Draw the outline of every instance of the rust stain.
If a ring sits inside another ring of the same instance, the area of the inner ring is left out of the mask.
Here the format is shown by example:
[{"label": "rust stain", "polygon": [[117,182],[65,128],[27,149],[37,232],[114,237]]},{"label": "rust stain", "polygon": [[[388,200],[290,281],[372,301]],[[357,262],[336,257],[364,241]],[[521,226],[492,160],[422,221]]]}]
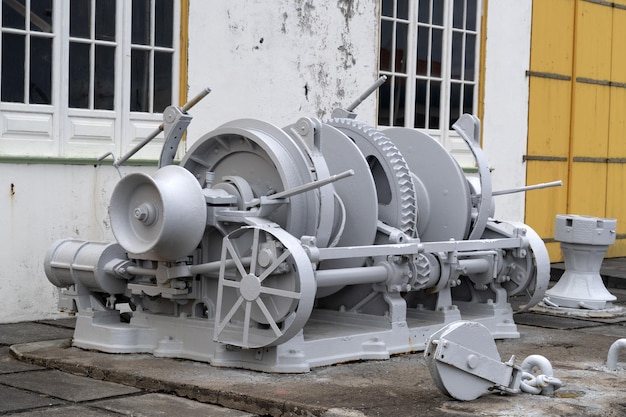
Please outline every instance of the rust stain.
[{"label": "rust stain", "polygon": [[14,183],[11,183],[10,186],[10,195],[11,199],[13,199],[15,195],[15,187]]}]

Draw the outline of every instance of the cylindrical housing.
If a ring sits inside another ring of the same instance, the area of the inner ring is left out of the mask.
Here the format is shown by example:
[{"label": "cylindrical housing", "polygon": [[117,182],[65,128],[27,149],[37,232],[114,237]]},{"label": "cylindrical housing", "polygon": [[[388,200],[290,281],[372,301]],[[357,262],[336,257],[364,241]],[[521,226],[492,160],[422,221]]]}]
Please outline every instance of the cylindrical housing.
[{"label": "cylindrical housing", "polygon": [[119,294],[124,293],[126,286],[126,281],[105,268],[107,264],[123,262],[128,259],[124,250],[118,243],[98,242],[92,242],[73,239],[64,239],[55,242],[47,252],[44,263],[45,273],[51,283],[58,287],[64,288],[79,283],[91,291],[112,294]]}]

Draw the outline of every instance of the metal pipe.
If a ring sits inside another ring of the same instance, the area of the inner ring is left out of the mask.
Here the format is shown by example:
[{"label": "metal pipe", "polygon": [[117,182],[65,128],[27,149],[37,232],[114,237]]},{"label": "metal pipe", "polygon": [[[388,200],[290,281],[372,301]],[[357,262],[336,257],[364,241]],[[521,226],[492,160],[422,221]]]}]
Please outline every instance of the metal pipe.
[{"label": "metal pipe", "polygon": [[477,274],[487,272],[491,269],[491,264],[488,259],[482,258],[472,258],[468,259],[458,259],[458,269],[464,274]]},{"label": "metal pipe", "polygon": [[349,112],[351,112],[362,102],[371,94],[383,84],[384,84],[388,77],[384,75],[379,78],[362,94],[351,104],[345,109]]},{"label": "metal pipe", "polygon": [[[132,149],[113,163],[114,167],[118,167],[131,157],[151,141],[164,130],[164,125],[162,122],[156,129]],[[181,111],[185,113],[194,106],[207,95],[211,92],[211,88],[206,87],[197,95],[182,106]],[[99,161],[105,157],[109,155],[107,154],[97,159]]]},{"label": "metal pipe", "polygon": [[285,198],[311,190],[320,188],[325,185],[332,183],[347,177],[353,176],[355,173],[355,171],[351,169],[338,174],[337,174],[321,180],[314,181],[283,191],[267,196],[267,199],[278,199]]},{"label": "metal pipe", "polygon": [[[223,264],[225,268],[232,268],[236,267],[236,263],[234,259],[229,259],[222,262],[221,260],[197,265],[190,265],[189,268],[190,273],[194,275],[199,274],[209,275],[210,274],[219,272],[221,265]],[[238,259],[244,267],[250,266],[251,261],[251,257],[246,257]]]},{"label": "metal pipe", "polygon": [[496,196],[500,195],[509,194],[526,191],[553,187],[560,186],[563,184],[561,180],[557,180],[559,181],[555,181],[547,183],[542,183],[534,185],[527,186],[497,191],[492,192],[492,196]]},{"label": "metal pipe", "polygon": [[387,281],[389,271],[384,266],[378,265],[380,266],[347,268],[340,269],[320,270],[315,272],[315,276],[318,288],[335,286],[339,286],[363,284],[368,284]]},{"label": "metal pipe", "polygon": [[611,345],[608,352],[607,361],[607,368],[613,371],[617,370],[617,366],[618,356],[620,350],[626,348],[626,339],[622,338],[624,339],[619,339]]},{"label": "metal pipe", "polygon": [[155,269],[145,268],[129,265],[131,266],[126,267],[126,272],[127,272],[132,275],[157,276],[157,270]]}]

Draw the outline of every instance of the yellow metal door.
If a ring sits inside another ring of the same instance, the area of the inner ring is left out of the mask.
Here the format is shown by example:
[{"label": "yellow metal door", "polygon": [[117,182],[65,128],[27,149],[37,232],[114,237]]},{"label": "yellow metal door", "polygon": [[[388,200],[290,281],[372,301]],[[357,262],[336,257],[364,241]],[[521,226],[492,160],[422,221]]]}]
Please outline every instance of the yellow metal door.
[{"label": "yellow metal door", "polygon": [[562,260],[558,243],[553,240],[556,214],[576,214],[618,219],[617,243],[611,247],[607,256],[626,256],[626,200],[622,191],[626,183],[626,0],[621,1],[625,4],[585,0],[534,0],[533,5],[532,40],[531,47],[528,150],[526,155],[528,184],[563,179],[564,187],[528,192],[526,198],[526,222],[546,240],[552,262]]}]

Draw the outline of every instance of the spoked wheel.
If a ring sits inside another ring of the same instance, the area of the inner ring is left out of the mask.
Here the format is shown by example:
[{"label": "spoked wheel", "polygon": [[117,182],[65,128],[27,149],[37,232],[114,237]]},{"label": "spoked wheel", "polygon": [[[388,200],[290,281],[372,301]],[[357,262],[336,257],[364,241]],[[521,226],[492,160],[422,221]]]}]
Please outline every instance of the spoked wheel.
[{"label": "spoked wheel", "polygon": [[515,313],[525,312],[541,301],[548,287],[550,276],[550,258],[544,243],[540,236],[530,226],[516,222],[495,221],[488,224],[481,239],[492,239],[523,236],[528,240],[529,247],[520,251],[506,251],[503,264],[507,267],[501,273],[509,278],[500,285],[506,290]]},{"label": "spoked wheel", "polygon": [[297,239],[279,227],[257,226],[240,228],[224,237],[222,250],[218,289],[214,336],[216,341],[245,348],[256,348],[280,344],[292,338],[301,330],[308,320],[312,310],[316,291],[316,283],[311,262]]}]

